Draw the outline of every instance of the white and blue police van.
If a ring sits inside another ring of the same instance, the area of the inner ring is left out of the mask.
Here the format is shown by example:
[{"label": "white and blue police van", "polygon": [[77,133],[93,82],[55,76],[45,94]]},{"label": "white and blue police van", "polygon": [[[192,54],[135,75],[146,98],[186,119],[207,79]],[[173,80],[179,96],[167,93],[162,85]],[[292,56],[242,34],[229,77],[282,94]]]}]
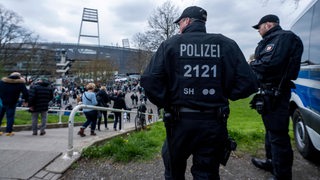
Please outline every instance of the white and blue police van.
[{"label": "white and blue police van", "polygon": [[320,154],[320,0],[316,0],[309,5],[305,10],[297,19],[290,29],[299,36],[303,42],[304,48],[301,63],[301,67],[298,78],[294,82],[296,86],[296,89],[292,89],[292,93],[290,103],[290,110],[293,123],[294,136],[297,148],[303,157],[310,159]]}]

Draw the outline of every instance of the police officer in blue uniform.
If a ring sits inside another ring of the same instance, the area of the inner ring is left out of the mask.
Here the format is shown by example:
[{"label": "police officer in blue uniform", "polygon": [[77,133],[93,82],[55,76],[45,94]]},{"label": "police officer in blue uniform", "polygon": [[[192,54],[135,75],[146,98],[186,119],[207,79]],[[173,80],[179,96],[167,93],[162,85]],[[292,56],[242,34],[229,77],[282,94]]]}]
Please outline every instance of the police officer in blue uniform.
[{"label": "police officer in blue uniform", "polygon": [[[300,68],[301,57],[303,50],[303,45],[299,37],[292,32],[283,30],[279,24],[279,18],[275,15],[270,14],[261,18],[258,24],[252,27],[258,30],[263,39],[259,42],[255,52],[255,56],[250,65],[256,75],[259,82],[259,86],[260,90],[251,103],[253,104],[253,108],[256,108],[261,115],[266,130],[265,141],[266,159],[253,158],[252,163],[257,167],[272,172],[274,176],[271,178],[280,180],[285,179],[292,179],[292,175],[293,153],[288,133],[289,121],[289,102],[291,94],[291,88],[294,88],[294,84],[290,81],[296,79]],[[263,105],[257,108],[256,104]]]},{"label": "police officer in blue uniform", "polygon": [[163,42],[157,50],[143,74],[141,78],[141,85],[144,89],[149,100],[160,108],[164,108],[164,119],[167,137],[162,150],[162,155],[165,167],[165,179],[184,179],[187,161],[190,155],[193,155],[193,164],[191,170],[194,179],[219,179],[219,169],[220,163],[225,165],[224,150],[229,144],[226,122],[229,114],[229,106],[228,99],[232,100],[236,100],[247,97],[257,91],[257,82],[255,76],[249,66],[236,42],[220,34],[212,34],[206,33],[206,28],[207,12],[202,7],[192,6],[185,9],[181,15],[174,23],[179,24],[180,29],[180,33]]}]

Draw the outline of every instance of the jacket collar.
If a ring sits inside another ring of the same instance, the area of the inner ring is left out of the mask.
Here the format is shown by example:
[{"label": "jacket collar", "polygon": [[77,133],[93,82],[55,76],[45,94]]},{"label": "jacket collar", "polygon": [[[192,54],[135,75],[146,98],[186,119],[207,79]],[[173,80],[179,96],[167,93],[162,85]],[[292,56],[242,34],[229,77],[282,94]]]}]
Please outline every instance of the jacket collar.
[{"label": "jacket collar", "polygon": [[206,32],[206,30],[205,23],[200,21],[194,21],[194,22],[187,26],[182,32],[183,33],[198,32]]},{"label": "jacket collar", "polygon": [[277,31],[282,30],[281,26],[278,25],[274,27],[269,30],[269,31],[265,33],[263,37],[264,39],[268,37],[268,36],[273,34],[273,33]]}]

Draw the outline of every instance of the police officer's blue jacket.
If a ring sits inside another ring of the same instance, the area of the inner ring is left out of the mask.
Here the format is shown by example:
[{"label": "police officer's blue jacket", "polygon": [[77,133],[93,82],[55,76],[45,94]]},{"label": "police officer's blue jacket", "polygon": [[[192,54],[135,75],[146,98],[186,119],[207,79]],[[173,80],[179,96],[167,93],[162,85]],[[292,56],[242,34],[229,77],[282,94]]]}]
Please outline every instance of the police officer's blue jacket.
[{"label": "police officer's blue jacket", "polygon": [[257,82],[255,77],[236,42],[220,34],[206,34],[205,23],[196,21],[185,28],[182,34],[176,35],[162,43],[151,59],[150,63],[145,70],[141,78],[141,85],[150,101],[159,107],[176,106],[181,106],[196,109],[208,109],[228,105],[228,99],[235,100],[247,97],[257,91]]},{"label": "police officer's blue jacket", "polygon": [[278,86],[281,81],[282,81],[284,87],[290,84],[290,80],[294,80],[297,78],[300,68],[301,57],[303,50],[303,46],[302,42],[299,37],[294,34],[293,32],[284,30],[278,25],[271,29],[264,35],[262,40],[258,44],[258,45],[255,51],[255,60],[250,63],[251,67],[257,76],[258,80],[263,84],[268,84],[272,83],[274,86]]}]

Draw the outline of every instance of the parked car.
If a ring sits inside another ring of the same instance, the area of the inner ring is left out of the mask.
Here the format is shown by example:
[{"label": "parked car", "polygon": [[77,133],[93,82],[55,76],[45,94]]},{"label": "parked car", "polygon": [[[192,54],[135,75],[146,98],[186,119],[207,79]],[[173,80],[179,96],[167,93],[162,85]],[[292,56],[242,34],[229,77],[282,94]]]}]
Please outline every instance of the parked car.
[{"label": "parked car", "polygon": [[296,21],[290,29],[297,34],[302,40],[304,45],[304,51],[302,57],[301,67],[298,78],[294,82],[297,88],[292,90],[292,94],[290,104],[290,111],[293,122],[294,136],[297,148],[303,157],[311,159],[320,153],[320,35],[320,1],[318,0],[312,2]]}]

